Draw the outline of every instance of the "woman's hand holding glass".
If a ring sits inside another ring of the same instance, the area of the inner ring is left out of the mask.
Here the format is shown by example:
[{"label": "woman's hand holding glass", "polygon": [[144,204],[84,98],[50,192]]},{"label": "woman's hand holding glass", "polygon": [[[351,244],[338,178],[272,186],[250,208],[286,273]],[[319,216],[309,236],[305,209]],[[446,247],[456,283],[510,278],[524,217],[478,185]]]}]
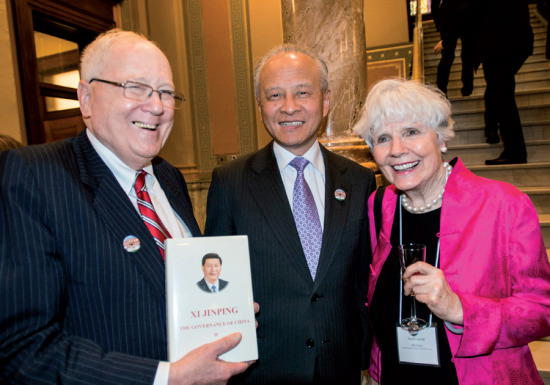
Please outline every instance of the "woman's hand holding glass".
[{"label": "woman's hand holding glass", "polygon": [[409,295],[413,292],[417,300],[427,305],[431,312],[441,319],[452,323],[456,325],[463,325],[463,311],[462,304],[459,297],[450,287],[445,277],[443,271],[425,262],[417,262],[407,267],[403,275],[405,295]]},{"label": "woman's hand holding glass", "polygon": [[[402,273],[411,265],[420,261],[425,261],[426,255],[426,245],[410,243],[409,244],[399,245],[398,248],[399,260]],[[416,303],[414,291],[408,293],[413,297],[411,300],[411,315],[409,318],[401,319],[401,327],[409,331],[410,334],[414,336],[421,330],[425,328],[428,324],[425,320],[418,318],[416,314]]]}]

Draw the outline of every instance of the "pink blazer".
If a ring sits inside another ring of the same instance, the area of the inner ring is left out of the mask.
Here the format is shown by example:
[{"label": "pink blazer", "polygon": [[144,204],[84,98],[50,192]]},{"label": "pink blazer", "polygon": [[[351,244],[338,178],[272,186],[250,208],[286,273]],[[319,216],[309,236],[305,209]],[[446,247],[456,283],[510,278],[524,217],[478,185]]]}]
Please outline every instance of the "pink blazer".
[{"label": "pink blazer", "polygon": [[[550,334],[550,268],[536,211],[528,196],[509,184],[478,177],[465,168],[459,158],[447,182],[442,204],[440,231],[440,265],[450,286],[459,296],[464,309],[464,327],[462,335],[453,334],[450,330],[446,331],[460,384],[542,384],[527,343]],[[391,250],[390,238],[397,197],[396,187],[392,185],[385,190],[382,206],[382,221],[380,234],[377,240],[374,219],[370,223],[370,232],[373,257],[368,293],[368,305],[371,301],[382,267]],[[375,339],[372,349],[369,372],[376,380],[380,379],[380,352]],[[373,218],[374,193],[369,199],[369,218]]]}]

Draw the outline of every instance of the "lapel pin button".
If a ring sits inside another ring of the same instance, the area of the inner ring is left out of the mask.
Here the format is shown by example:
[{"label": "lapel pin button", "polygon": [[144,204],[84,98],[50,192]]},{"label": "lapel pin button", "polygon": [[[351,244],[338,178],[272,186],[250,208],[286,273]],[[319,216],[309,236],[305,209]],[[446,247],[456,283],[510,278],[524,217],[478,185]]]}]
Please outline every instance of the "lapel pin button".
[{"label": "lapel pin button", "polygon": [[336,189],[334,193],[335,198],[339,201],[344,201],[346,198],[346,194],[344,190],[342,189]]},{"label": "lapel pin button", "polygon": [[127,252],[135,252],[139,250],[140,248],[140,241],[137,237],[132,235],[129,235],[124,238],[123,242],[123,246]]}]

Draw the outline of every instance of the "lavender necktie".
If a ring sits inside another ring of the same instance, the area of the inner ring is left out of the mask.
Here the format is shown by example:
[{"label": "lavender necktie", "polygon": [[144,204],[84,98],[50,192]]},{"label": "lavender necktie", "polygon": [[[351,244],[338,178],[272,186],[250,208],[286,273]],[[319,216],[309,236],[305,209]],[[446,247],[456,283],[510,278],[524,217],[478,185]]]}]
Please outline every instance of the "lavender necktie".
[{"label": "lavender necktie", "polygon": [[315,202],[311,190],[304,177],[304,170],[309,161],[302,157],[295,157],[289,164],[297,170],[297,175],[293,191],[293,202],[292,209],[294,218],[302,246],[311,275],[314,281],[316,273],[322,241],[322,230]]}]

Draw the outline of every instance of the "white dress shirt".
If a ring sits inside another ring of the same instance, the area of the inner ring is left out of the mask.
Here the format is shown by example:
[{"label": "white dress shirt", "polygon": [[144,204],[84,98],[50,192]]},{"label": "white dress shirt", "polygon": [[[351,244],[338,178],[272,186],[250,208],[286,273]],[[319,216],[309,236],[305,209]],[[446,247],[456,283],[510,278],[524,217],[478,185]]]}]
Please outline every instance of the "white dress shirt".
[{"label": "white dress shirt", "polygon": [[[311,148],[302,156],[311,162],[304,168],[304,177],[313,195],[317,209],[322,230],[324,228],[325,200],[325,190],[326,176],[324,160],[322,154],[318,141],[315,141]],[[291,207],[293,203],[293,191],[295,182],[297,175],[297,170],[289,164],[296,156],[275,142],[274,141],[273,148],[288,199]]]},{"label": "white dress shirt", "polygon": [[216,281],[215,284],[211,284],[208,280],[205,279],[205,281],[208,287],[210,292],[214,292],[213,291],[212,289],[214,285],[216,288],[216,293],[219,292],[220,288],[219,284],[219,280]]}]

